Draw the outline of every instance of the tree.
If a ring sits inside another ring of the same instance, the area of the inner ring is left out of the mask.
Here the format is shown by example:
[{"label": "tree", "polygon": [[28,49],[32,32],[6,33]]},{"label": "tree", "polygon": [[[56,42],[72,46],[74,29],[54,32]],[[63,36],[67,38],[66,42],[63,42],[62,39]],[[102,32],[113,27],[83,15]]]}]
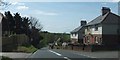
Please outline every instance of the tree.
[{"label": "tree", "polygon": [[31,37],[32,41],[31,42],[34,47],[39,48],[39,46],[38,46],[41,39],[43,39],[43,38],[39,33],[42,29],[43,28],[41,24],[40,25],[39,20],[33,17],[30,17],[29,21],[30,20],[31,33]]},{"label": "tree", "polygon": [[9,12],[11,11],[7,11],[6,13],[5,11],[5,16],[3,16],[2,23],[2,29],[3,35],[9,36],[9,35],[13,34],[14,30],[15,22],[11,13]]},{"label": "tree", "polygon": [[6,19],[2,14],[3,17],[1,22],[2,24],[2,36],[6,36],[7,34],[6,33],[8,30],[8,25],[9,27],[8,23],[8,19]]},{"label": "tree", "polygon": [[37,18],[33,17],[30,17],[31,26],[29,27],[35,27],[35,29],[39,29],[37,30],[41,31],[43,27],[42,26]]},{"label": "tree", "polygon": [[30,21],[28,17],[23,17],[22,20],[22,24],[23,28],[21,29],[23,29],[23,33],[24,33],[28,36],[30,37]]},{"label": "tree", "polygon": [[3,31],[2,35],[5,35],[5,32],[9,33],[6,35],[9,36],[13,34],[13,33],[20,34],[26,34],[29,38],[29,43],[33,45],[34,47],[39,48],[39,46],[38,46],[41,39],[43,39],[43,38],[39,33],[42,29],[43,28],[41,24],[40,24],[38,19],[33,17],[28,18],[30,17],[21,17],[19,13],[15,13],[13,17],[11,13],[10,12],[10,11],[6,12],[5,11],[5,15],[2,20],[2,33]]},{"label": "tree", "polygon": [[10,34],[14,33],[15,22],[11,13],[10,12],[10,11],[6,12],[5,11],[5,15],[7,20],[8,26],[8,30],[10,33]]},{"label": "tree", "polygon": [[23,29],[22,24],[22,19],[19,13],[14,14],[15,16],[14,15],[15,23],[15,30],[16,34],[21,34],[22,32],[22,27]]}]

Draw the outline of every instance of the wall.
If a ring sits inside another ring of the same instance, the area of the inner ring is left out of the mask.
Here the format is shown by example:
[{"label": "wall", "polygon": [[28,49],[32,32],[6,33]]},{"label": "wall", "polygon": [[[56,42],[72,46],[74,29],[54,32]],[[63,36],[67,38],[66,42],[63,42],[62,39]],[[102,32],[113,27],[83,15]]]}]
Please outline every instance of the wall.
[{"label": "wall", "polygon": [[0,12],[0,23],[1,23],[3,16]]},{"label": "wall", "polygon": [[[119,44],[118,41],[119,43],[119,37],[118,36],[119,32],[118,31],[120,26],[117,24],[120,22],[118,22],[120,19],[119,17],[118,19],[118,16],[114,14],[110,13],[107,17],[108,18],[104,18],[106,19],[102,22],[103,24],[102,23],[103,28],[103,32],[102,30],[103,35],[102,36],[104,37],[102,37],[104,44],[108,45],[112,45],[115,46]],[[112,17],[112,18],[111,19],[111,17]]]},{"label": "wall", "polygon": [[118,34],[117,29],[118,31],[118,25],[112,24],[104,24],[102,25],[103,29],[102,33],[105,34],[109,34],[114,35]]},{"label": "wall", "polygon": [[85,35],[85,27],[82,27],[78,33],[78,42],[82,44],[83,44],[83,40]]},{"label": "wall", "polygon": [[98,31],[95,31],[95,27],[94,25],[91,29],[91,34],[102,34],[102,26],[100,25],[98,25]]},{"label": "wall", "polygon": [[78,33],[74,34],[76,33],[72,34],[71,35],[70,34],[71,38],[78,39]]},{"label": "wall", "polygon": [[73,33],[70,35],[71,39],[71,43],[74,43],[78,42],[78,33]]},{"label": "wall", "polygon": [[97,25],[98,27],[98,31],[95,31],[95,25],[91,26],[87,26],[89,27],[89,31],[88,31],[86,26],[85,30],[85,34],[90,34],[88,33],[93,34],[102,34],[102,29],[103,29],[101,24]]}]

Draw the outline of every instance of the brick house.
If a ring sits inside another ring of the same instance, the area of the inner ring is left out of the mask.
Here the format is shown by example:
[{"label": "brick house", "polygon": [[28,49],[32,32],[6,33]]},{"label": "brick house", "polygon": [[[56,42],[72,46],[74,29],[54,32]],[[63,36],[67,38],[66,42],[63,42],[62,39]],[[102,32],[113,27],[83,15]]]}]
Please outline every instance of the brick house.
[{"label": "brick house", "polygon": [[84,26],[88,23],[85,21],[81,21],[80,25],[81,23],[81,25],[70,32],[71,34],[70,35],[72,44],[80,43],[83,44],[84,29],[85,29]]},{"label": "brick house", "polygon": [[104,50],[109,49],[113,49],[111,50],[116,49],[117,49],[119,45],[120,39],[120,16],[115,14],[111,12],[110,8],[106,7],[102,7],[102,14],[91,21],[85,26],[85,35],[83,43],[87,46],[93,46],[89,49],[99,50],[102,49],[106,49]]}]

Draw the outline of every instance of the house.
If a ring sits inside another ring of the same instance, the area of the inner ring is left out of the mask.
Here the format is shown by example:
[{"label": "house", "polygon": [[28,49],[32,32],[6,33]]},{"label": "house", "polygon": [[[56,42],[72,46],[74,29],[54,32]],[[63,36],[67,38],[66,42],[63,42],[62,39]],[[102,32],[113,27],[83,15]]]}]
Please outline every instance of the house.
[{"label": "house", "polygon": [[84,31],[85,28],[83,27],[88,23],[85,21],[81,21],[81,25],[73,30],[74,31],[69,32],[72,33],[70,35],[72,44],[79,43],[81,43],[82,45],[83,41]]},{"label": "house", "polygon": [[85,35],[83,43],[87,46],[92,46],[91,49],[91,50],[94,49],[92,50],[97,50],[104,49],[104,50],[108,49],[111,50],[109,49],[113,50],[117,49],[119,45],[120,41],[120,16],[113,13],[112,13],[110,8],[106,7],[102,7],[102,14],[91,21],[85,26]]},{"label": "house", "polygon": [[[3,18],[3,15],[4,14],[0,13],[0,34],[2,34],[2,28],[1,30],[2,26],[2,23],[1,22]],[[0,37],[0,39],[1,39],[1,38]]]},{"label": "house", "polygon": [[3,15],[4,14],[0,13],[0,23],[1,23],[3,16]]}]

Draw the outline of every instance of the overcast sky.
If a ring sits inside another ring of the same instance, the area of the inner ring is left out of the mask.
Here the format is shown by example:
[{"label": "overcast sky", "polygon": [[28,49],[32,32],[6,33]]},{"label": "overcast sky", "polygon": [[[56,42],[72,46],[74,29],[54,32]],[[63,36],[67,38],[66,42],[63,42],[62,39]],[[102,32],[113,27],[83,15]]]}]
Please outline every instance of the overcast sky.
[{"label": "overcast sky", "polygon": [[[100,15],[101,15],[101,9],[103,6],[108,7],[112,10],[113,13],[117,14],[118,12],[118,5],[117,0],[113,2],[40,2],[41,1],[39,0],[39,2],[36,2],[38,0],[34,0],[34,2],[28,2],[21,0],[19,0],[15,2],[10,2],[13,4],[11,5],[6,9],[2,10],[0,10],[1,12],[8,11],[8,10],[14,13],[18,12],[22,15],[20,16],[32,16],[38,18],[41,23],[43,27],[43,30],[51,32],[68,32],[72,31],[72,30],[80,25],[80,21],[82,20],[86,20],[88,22],[92,20],[96,17]],[[110,0],[108,1],[112,1],[114,0]],[[66,1],[68,0],[64,0]],[[69,0],[71,1],[73,0]],[[78,0],[74,0],[76,1]],[[84,0],[86,1],[88,0]]]}]

